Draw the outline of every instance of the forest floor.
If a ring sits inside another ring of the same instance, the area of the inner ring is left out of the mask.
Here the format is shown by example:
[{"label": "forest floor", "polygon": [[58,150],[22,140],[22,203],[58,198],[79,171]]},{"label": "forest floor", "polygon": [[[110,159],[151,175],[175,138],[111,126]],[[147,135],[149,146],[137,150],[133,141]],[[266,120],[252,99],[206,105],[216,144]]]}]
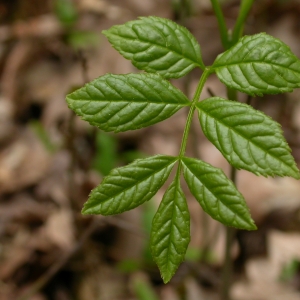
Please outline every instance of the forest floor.
[{"label": "forest floor", "polygon": [[[151,258],[148,244],[152,218],[163,194],[163,189],[148,203],[136,209],[117,216],[106,217],[96,216],[90,217],[82,216],[80,211],[90,192],[113,167],[125,165],[136,158],[156,154],[178,155],[187,111],[179,112],[168,120],[145,129],[118,134],[108,134],[94,128],[73,115],[66,105],[65,95],[87,82],[106,73],[124,74],[138,71],[112,48],[101,31],[141,16],[153,15],[172,19],[186,26],[196,37],[200,44],[205,64],[210,65],[222,50],[216,19],[208,0],[193,0],[187,18],[182,17],[183,11],[175,0],[75,0],[73,6],[63,5],[67,1],[13,0],[1,0],[0,5],[0,300],[159,300],[215,300],[219,299],[225,235],[224,227],[207,217],[192,196],[188,197],[191,216],[191,242],[185,261],[169,284],[164,285],[157,268]],[[234,280],[231,293],[233,300],[300,300],[300,183],[292,178],[262,178],[241,170],[237,175],[237,186],[244,196],[259,229],[254,232],[237,231],[232,253],[234,264]],[[300,1],[257,0],[245,25],[245,34],[265,32],[283,40],[300,58]],[[254,98],[252,104],[282,124],[283,131],[298,165],[300,161],[300,89],[292,93]],[[229,166],[218,151],[206,140],[195,117],[192,136],[189,141],[187,152],[191,157],[198,157],[229,173]],[[173,80],[172,83],[192,96],[200,76],[200,70],[193,70],[186,79]],[[240,1],[223,1],[224,14],[230,29],[234,24]],[[209,97],[208,87],[214,94],[226,97],[226,90],[216,77],[210,76],[201,98]],[[239,95],[242,102],[246,100],[244,95]]]}]

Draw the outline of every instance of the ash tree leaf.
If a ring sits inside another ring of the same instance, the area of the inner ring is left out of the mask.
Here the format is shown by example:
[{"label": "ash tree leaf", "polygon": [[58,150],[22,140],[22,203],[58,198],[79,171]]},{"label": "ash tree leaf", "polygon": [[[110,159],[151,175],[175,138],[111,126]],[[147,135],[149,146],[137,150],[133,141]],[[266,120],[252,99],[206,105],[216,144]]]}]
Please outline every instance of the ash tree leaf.
[{"label": "ash tree leaf", "polygon": [[104,34],[115,49],[123,56],[127,59],[131,60],[132,64],[139,69],[152,73],[159,73],[166,78],[178,78],[183,76],[197,66],[204,69],[205,67],[202,61],[200,47],[195,38],[185,27],[181,26],[170,20],[157,17],[142,17],[138,20],[128,22],[123,25],[117,25],[112,27],[108,30],[103,31]]},{"label": "ash tree leaf", "polygon": [[225,225],[235,227],[241,229],[252,230],[256,229],[254,222],[251,218],[247,205],[242,195],[236,188],[232,181],[228,179],[222,170],[214,167],[209,164],[197,159],[183,157],[182,160],[183,171],[184,177],[191,192],[202,207],[204,211],[210,215],[211,217]]},{"label": "ash tree leaf", "polygon": [[164,120],[168,118],[183,107],[191,105],[189,101],[183,93],[161,77],[159,74],[134,74],[120,75],[106,74],[85,85],[85,86],[68,95],[66,99],[69,106],[73,111],[83,119],[105,131],[112,131],[117,132],[137,129],[151,125]]},{"label": "ash tree leaf", "polygon": [[205,99],[196,105],[199,112],[199,119],[204,133],[209,140],[215,145],[228,161],[232,165],[238,169],[245,169],[257,175],[270,176],[290,176],[299,179],[300,175],[295,163],[294,159],[290,153],[291,151],[283,136],[281,128],[279,124],[263,113],[254,109],[248,105],[216,97]]},{"label": "ash tree leaf", "polygon": [[300,60],[293,54],[288,46],[278,39],[264,33],[260,33],[252,36],[245,36],[239,40],[239,42],[225,52],[219,55],[212,66],[212,70],[216,71],[217,76],[225,85],[229,87],[251,95],[275,94],[289,92],[296,88],[300,87]]},{"label": "ash tree leaf", "polygon": [[152,255],[154,260],[159,268],[164,282],[167,283],[172,277],[180,264],[184,259],[185,255],[190,239],[190,217],[185,197],[180,186],[180,180],[177,176],[165,193],[158,209],[158,210],[153,219],[150,242]]},{"label": "ash tree leaf", "polygon": [[107,175],[99,186],[92,190],[88,200],[84,205],[82,212],[84,214],[92,214],[111,215],[120,213],[134,208],[151,199],[165,182],[178,158],[169,156],[159,155],[155,156],[136,160],[132,163],[126,166],[114,169]]}]

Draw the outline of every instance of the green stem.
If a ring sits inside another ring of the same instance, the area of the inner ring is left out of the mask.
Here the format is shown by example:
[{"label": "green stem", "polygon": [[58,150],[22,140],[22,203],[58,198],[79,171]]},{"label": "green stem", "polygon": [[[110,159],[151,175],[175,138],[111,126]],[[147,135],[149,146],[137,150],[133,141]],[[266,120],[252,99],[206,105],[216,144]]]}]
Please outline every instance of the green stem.
[{"label": "green stem", "polygon": [[242,36],[245,22],[251,8],[253,4],[254,0],[242,0],[238,17],[235,25],[233,31],[232,36],[232,40],[230,41],[230,45],[232,46],[237,43],[237,42],[241,36]]},{"label": "green stem", "polygon": [[228,49],[230,45],[228,35],[228,31],[227,27],[222,10],[220,5],[219,0],[211,0],[211,3],[218,21],[218,24],[221,37],[222,44],[225,49]]},{"label": "green stem", "polygon": [[[220,291],[221,300],[231,300],[230,292],[231,292],[232,279],[233,275],[232,264],[231,251],[234,234],[235,230],[232,228],[225,226],[226,232],[226,240],[224,258],[224,264],[222,270],[221,290]],[[237,91],[233,89],[227,88],[227,95],[228,99],[235,101],[238,101],[237,92]],[[236,175],[237,171],[231,164],[230,166],[230,179],[234,182],[232,183],[236,184]]]},{"label": "green stem", "polygon": [[230,227],[225,226],[226,232],[226,245],[225,250],[224,265],[222,270],[221,291],[221,300],[230,300],[231,298],[230,294],[231,290],[232,280],[232,275],[233,271],[232,264],[231,251],[232,247],[233,239],[235,233],[235,229]]},{"label": "green stem", "polygon": [[179,13],[180,18],[183,25],[185,26],[186,20],[190,17],[192,10],[192,5],[191,0],[180,0]]},{"label": "green stem", "polygon": [[228,88],[227,86],[227,98],[230,100],[234,101],[238,101],[237,96],[237,91],[234,89]]},{"label": "green stem", "polygon": [[189,132],[191,125],[193,115],[196,108],[196,105],[198,101],[202,91],[205,83],[207,79],[210,74],[210,68],[206,68],[203,73],[200,79],[194,96],[191,105],[188,115],[182,139],[179,156],[181,159],[184,155],[186,150],[187,141]]},{"label": "green stem", "polygon": [[[230,300],[231,298],[230,294],[231,290],[233,270],[232,265],[231,250],[235,232],[235,228],[226,227],[226,242],[225,251],[224,264],[222,272],[221,299],[224,300]],[[230,47],[236,44],[243,33],[244,25],[245,21],[252,6],[254,0],[242,0],[239,13],[231,38],[227,40],[228,43],[224,46],[224,43],[223,45],[226,50]],[[227,96],[229,100],[238,101],[237,91],[233,89],[227,88]],[[231,168],[230,177],[234,184],[236,184],[236,170],[232,165]]]},{"label": "green stem", "polygon": [[[234,238],[235,232],[235,228],[227,227],[228,226],[225,227],[226,231],[226,239],[225,250],[224,263],[222,271],[221,298],[221,300],[230,300],[231,298],[230,292],[231,292],[233,269],[233,264],[231,254],[232,245]],[[232,166],[230,166],[230,178],[236,186],[236,180],[237,170]],[[236,100],[238,99],[233,99]]]}]

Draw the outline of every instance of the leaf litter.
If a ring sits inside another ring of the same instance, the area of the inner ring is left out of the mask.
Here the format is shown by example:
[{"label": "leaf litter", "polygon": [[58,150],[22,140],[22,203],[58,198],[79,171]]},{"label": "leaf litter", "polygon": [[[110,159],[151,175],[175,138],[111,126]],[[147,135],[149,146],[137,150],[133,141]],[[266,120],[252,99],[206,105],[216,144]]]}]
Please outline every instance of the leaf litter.
[{"label": "leaf litter", "polygon": [[[178,286],[183,284],[189,292],[185,295],[188,300],[203,298],[214,300],[217,296],[219,270],[222,263],[222,241],[224,234],[214,221],[210,221],[208,233],[213,234],[219,231],[216,240],[211,241],[212,249],[212,259],[207,267],[197,260],[185,263],[171,285],[162,286],[158,272],[147,255],[147,240],[138,234],[148,231],[142,226],[146,215],[144,207],[121,217],[113,217],[113,222],[82,217],[79,212],[89,193],[101,180],[102,175],[90,168],[91,157],[96,153],[92,142],[93,131],[77,118],[75,124],[76,137],[68,136],[69,113],[64,100],[64,95],[77,85],[83,85],[82,65],[75,52],[65,41],[66,28],[58,23],[50,7],[43,8],[39,6],[19,7],[14,18],[8,0],[3,4],[7,9],[6,21],[0,25],[1,32],[8,32],[6,41],[1,40],[0,51],[1,70],[0,133],[0,300],[15,300],[29,291],[36,291],[27,299],[70,299],[74,293],[81,299],[137,299],[137,290],[133,282],[138,271],[120,271],[117,264],[129,258],[137,262],[143,275],[141,280],[153,290],[159,299],[179,299]],[[296,271],[289,282],[278,282],[282,268],[292,260],[299,259],[298,248],[300,226],[297,212],[300,206],[299,183],[291,179],[272,179],[258,178],[246,172],[239,172],[240,189],[251,209],[254,218],[264,236],[243,237],[251,246],[253,239],[266,241],[267,252],[249,251],[244,261],[244,275],[237,275],[233,290],[234,299],[285,299],[299,299],[299,278]],[[97,34],[115,24],[131,20],[142,14],[172,17],[171,5],[148,0],[143,6],[132,1],[93,1],[81,0],[79,5],[80,21],[78,25],[81,30],[94,30]],[[175,155],[182,134],[177,119],[172,118],[164,123],[119,136],[120,149]],[[286,43],[299,55],[296,27],[298,6],[291,0],[282,11],[279,5],[270,6],[269,2],[263,1],[255,5],[252,17],[261,21],[265,31],[278,37],[287,37]],[[203,57],[212,62],[217,53],[222,51],[214,18],[208,6],[199,2],[197,6],[197,16],[188,21],[188,25],[200,41]],[[108,72],[128,73],[135,70],[129,63],[111,50],[104,38],[99,46],[83,49],[87,62],[87,73],[91,79]],[[283,119],[283,127],[298,163],[300,158],[299,114],[296,93],[284,96],[294,100],[289,113],[280,109],[284,99],[267,97],[266,102],[258,104],[263,111],[280,112]],[[205,241],[201,219],[204,215],[188,198],[191,209],[191,246],[199,250]],[[215,150],[206,145],[205,138],[199,133],[199,153],[212,164],[227,170],[227,165]],[[34,290],[35,285],[54,266],[60,266],[52,277],[48,277],[43,289]],[[250,34],[262,30],[255,27],[250,18],[246,28]],[[211,88],[217,95],[225,92],[211,80]],[[234,13],[235,6],[225,5],[225,12],[230,18]],[[277,15],[276,20],[262,18],[265,13]],[[37,132],[32,124],[38,121],[42,130]],[[70,151],[70,143],[76,145],[76,154]],[[233,255],[238,257],[240,248],[236,245]],[[29,37],[35,42],[30,45],[23,43]],[[189,153],[193,156],[193,144],[189,141]],[[158,205],[161,199],[157,196],[152,203]],[[55,147],[48,149],[47,139]],[[77,164],[71,165],[75,154]],[[191,75],[191,87],[196,77]],[[73,173],[70,187],[70,168]],[[173,130],[176,138],[170,139]],[[48,19],[41,17],[47,12]],[[122,159],[116,163],[122,164]]]}]

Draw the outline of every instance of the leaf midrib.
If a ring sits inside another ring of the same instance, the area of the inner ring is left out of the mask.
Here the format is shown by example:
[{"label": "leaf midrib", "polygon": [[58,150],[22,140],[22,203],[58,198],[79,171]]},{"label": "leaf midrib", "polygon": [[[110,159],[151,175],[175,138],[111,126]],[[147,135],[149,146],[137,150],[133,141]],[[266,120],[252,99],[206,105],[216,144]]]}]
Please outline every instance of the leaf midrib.
[{"label": "leaf midrib", "polygon": [[[174,195],[176,199],[175,201],[173,200],[172,216],[171,221],[172,219],[171,226],[172,224],[168,240],[167,258],[167,268],[170,273],[169,267],[168,266],[170,262],[170,258],[171,246],[173,242],[172,241],[172,234],[174,230],[173,227],[175,223],[174,218],[176,206],[176,201],[178,201],[178,194],[177,194],[179,186],[177,181],[174,185],[175,193],[175,195]],[[178,253],[176,247],[174,247],[176,251],[177,255]]]},{"label": "leaf midrib", "polygon": [[[109,33],[109,35],[113,35],[116,37],[120,37],[126,40],[133,41],[134,41],[138,40],[151,45],[154,45],[165,50],[167,50],[172,52],[180,56],[189,61],[197,66],[202,67],[200,63],[197,61],[195,61],[190,58],[183,55],[183,54],[176,51],[170,48],[165,47],[156,43],[150,43],[149,41],[137,38],[131,38],[120,35],[115,34],[113,33]],[[134,55],[135,53],[130,52],[122,50],[123,52],[129,53]],[[138,63],[140,62],[138,61],[134,60]],[[141,52],[143,52],[142,50]]]},{"label": "leaf midrib", "polygon": [[[187,29],[187,33],[183,32],[181,28],[176,23],[172,24],[175,28],[174,28],[167,23],[169,22],[157,22],[168,28],[172,35],[177,41],[180,46],[182,52],[183,50],[183,48],[181,42],[180,44],[180,40],[176,34],[176,30],[177,30],[184,36],[188,36],[188,38],[190,42],[190,47],[189,46],[187,47],[192,48],[194,53],[194,57],[197,57],[197,52],[194,45],[193,40],[195,38],[191,33],[189,37],[188,35],[189,31]],[[148,22],[147,22],[149,26],[153,28],[158,31],[164,36],[164,33],[161,28],[155,27],[152,23]],[[136,33],[133,27],[134,25],[138,25],[140,24],[135,24],[130,28]],[[200,52],[200,46],[196,42],[196,46],[198,46]],[[177,51],[173,51],[173,52],[178,53]],[[165,40],[167,43],[166,39]]]},{"label": "leaf midrib", "polygon": [[120,99],[114,99],[110,100],[104,99],[97,100],[93,99],[75,99],[68,97],[67,98],[67,102],[68,100],[73,101],[83,101],[87,102],[88,101],[99,102],[106,103],[104,102],[111,103],[109,102],[124,103],[130,103],[153,104],[165,104],[177,106],[182,106],[182,107],[191,105],[190,102],[183,103],[165,102],[153,102],[145,100],[143,101],[133,101],[136,99],[123,100],[125,99],[118,100]]},{"label": "leaf midrib", "polygon": [[[167,261],[164,265],[166,266],[168,272],[172,273],[170,269],[169,268],[169,263],[171,262],[172,265],[174,265],[170,259],[171,255],[171,247],[174,243],[172,240],[172,234],[174,230],[174,228],[172,227],[176,226],[175,218],[176,212],[175,214],[176,206],[177,206],[176,203],[178,201],[178,197],[180,197],[181,196],[179,182],[174,182],[174,186],[173,187],[175,191],[174,192],[176,200],[173,200],[171,204],[173,206],[172,209],[172,215],[171,219],[170,230],[168,236],[168,241],[166,257],[167,255]],[[177,248],[174,246],[177,255],[181,255],[182,253],[177,251]],[[174,179],[177,180],[179,179]],[[160,252],[160,254],[159,257],[161,254]]]},{"label": "leaf midrib", "polygon": [[[167,26],[170,30],[175,32],[178,30],[182,35],[187,37],[190,43],[190,47],[193,49],[194,55],[195,57],[199,56],[200,62],[202,67],[205,67],[202,60],[201,55],[201,50],[200,46],[195,37],[190,31],[174,22],[169,23],[167,19],[156,17],[148,17],[153,20],[155,21],[153,22],[157,22],[158,19],[160,21],[158,22],[164,26]],[[147,17],[143,17],[140,19],[143,19],[148,25],[153,26],[152,22],[148,22]],[[160,31],[164,34],[160,28],[156,27],[155,28]],[[175,34],[177,41],[180,42],[177,35]],[[180,46],[181,48],[182,50],[182,46]],[[196,51],[200,50],[199,51],[199,52]]]},{"label": "leaf midrib", "polygon": [[[234,63],[230,63],[222,65],[215,67],[212,66],[211,70],[213,71],[216,70],[224,68],[227,68],[229,66],[236,66],[248,64],[264,64],[272,66],[276,66],[292,72],[300,75],[300,72],[298,72],[295,70],[291,69],[288,67],[283,66],[279,64],[265,62],[257,61],[247,61],[249,62]],[[257,73],[256,71],[255,73]],[[286,79],[285,81],[287,81]]]}]

